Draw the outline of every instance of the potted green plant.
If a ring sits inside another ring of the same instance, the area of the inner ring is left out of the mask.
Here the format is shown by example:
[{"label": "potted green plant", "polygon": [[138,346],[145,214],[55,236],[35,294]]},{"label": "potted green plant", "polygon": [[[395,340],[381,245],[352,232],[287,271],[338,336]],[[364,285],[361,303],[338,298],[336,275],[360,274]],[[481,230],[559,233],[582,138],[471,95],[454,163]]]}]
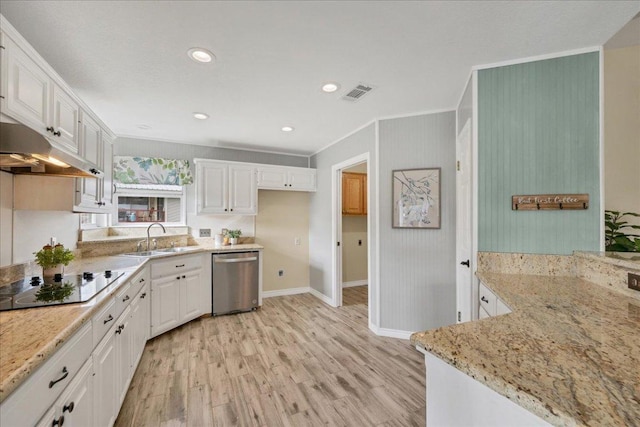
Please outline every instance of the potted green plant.
[{"label": "potted green plant", "polygon": [[640,252],[640,235],[633,232],[635,230],[640,230],[640,225],[633,225],[624,220],[623,217],[640,217],[640,214],[631,212],[624,212],[605,210],[605,250],[617,252]]},{"label": "potted green plant", "polygon": [[66,266],[74,259],[74,255],[72,251],[64,248],[63,244],[58,244],[54,246],[46,245],[39,251],[34,253],[36,259],[36,263],[43,268],[43,277],[51,277],[58,273],[63,275],[64,271],[64,266]]},{"label": "potted green plant", "polygon": [[228,230],[227,235],[229,239],[231,245],[234,245],[238,243],[238,239],[241,235],[242,233],[240,229],[236,229],[238,230]]}]

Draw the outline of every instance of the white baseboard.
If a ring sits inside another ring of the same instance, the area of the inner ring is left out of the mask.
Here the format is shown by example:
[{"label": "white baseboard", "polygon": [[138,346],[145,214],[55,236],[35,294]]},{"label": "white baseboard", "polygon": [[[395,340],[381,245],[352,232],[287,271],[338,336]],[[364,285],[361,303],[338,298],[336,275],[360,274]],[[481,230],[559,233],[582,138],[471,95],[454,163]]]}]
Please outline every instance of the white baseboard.
[{"label": "white baseboard", "polygon": [[368,280],[364,279],[364,280],[351,281],[342,283],[342,287],[345,288],[359,286],[367,285],[368,284]]},{"label": "white baseboard", "polygon": [[307,287],[302,287],[292,288],[277,290],[267,291],[263,291],[262,296],[264,298],[276,297],[280,296],[293,295],[301,294],[310,292],[310,287],[306,286]]},{"label": "white baseboard", "polygon": [[309,288],[309,293],[310,293],[315,297],[319,299],[325,303],[333,307],[336,307],[335,303],[332,299],[316,290],[312,288]]},{"label": "white baseboard", "polygon": [[380,336],[409,340],[413,332],[409,331],[397,330],[385,328],[379,328],[371,323],[369,323],[369,329],[377,335]]}]

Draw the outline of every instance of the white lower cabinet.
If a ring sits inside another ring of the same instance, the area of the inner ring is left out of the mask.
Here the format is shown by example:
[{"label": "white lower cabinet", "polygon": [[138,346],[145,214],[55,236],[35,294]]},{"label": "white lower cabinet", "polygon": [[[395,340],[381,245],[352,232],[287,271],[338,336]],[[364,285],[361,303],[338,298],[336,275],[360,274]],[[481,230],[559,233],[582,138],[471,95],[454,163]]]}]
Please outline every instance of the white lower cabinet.
[{"label": "white lower cabinet", "polygon": [[480,282],[479,287],[479,319],[482,319],[498,315],[507,314],[511,312],[510,308],[487,287],[484,283]]},{"label": "white lower cabinet", "polygon": [[[152,265],[155,276],[149,284],[149,267],[145,268],[122,283],[111,299],[54,354],[0,404],[0,427],[46,426],[111,427],[115,421],[151,331],[155,335],[211,311],[210,282],[203,277],[210,270],[202,264],[211,254],[198,254],[172,257]],[[152,317],[160,321],[161,327],[153,329],[150,322]],[[153,287],[155,300],[151,301]]]},{"label": "white lower cabinet", "polygon": [[57,426],[82,427],[90,426],[94,424],[93,413],[94,409],[93,405],[94,401],[93,392],[93,366],[92,359],[89,359],[74,378],[65,391],[40,421],[37,425],[39,427],[53,427]]},{"label": "white lower cabinet", "polygon": [[16,390],[7,397],[0,405],[0,427],[20,427],[36,425],[41,418],[50,412],[50,409],[71,383],[91,356],[92,346],[92,325],[90,321],[75,333],[45,364],[41,366]]},{"label": "white lower cabinet", "polygon": [[151,337],[154,337],[211,311],[211,294],[209,281],[205,279],[202,266],[205,259],[202,254],[173,257],[169,260],[163,260],[155,261],[152,267],[151,289],[152,293],[151,308]]},{"label": "white lower cabinet", "polygon": [[110,426],[114,423],[117,415],[116,408],[117,382],[116,371],[117,373],[118,352],[116,345],[116,333],[117,325],[110,329],[94,351],[93,355],[94,373],[94,421],[92,425],[97,427]]}]

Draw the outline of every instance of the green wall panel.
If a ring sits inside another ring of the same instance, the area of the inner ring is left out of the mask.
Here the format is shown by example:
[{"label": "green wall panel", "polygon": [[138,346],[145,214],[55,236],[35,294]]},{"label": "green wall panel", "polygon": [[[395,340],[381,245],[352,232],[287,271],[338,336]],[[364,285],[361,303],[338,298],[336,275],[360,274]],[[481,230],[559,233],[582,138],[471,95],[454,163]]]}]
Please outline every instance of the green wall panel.
[{"label": "green wall panel", "polygon": [[[571,254],[574,250],[593,251],[599,250],[600,208],[599,163],[599,53],[594,52],[478,71],[478,186],[479,191],[478,246],[480,251],[530,253]],[[554,193],[589,193],[590,205],[587,210],[567,211],[511,211],[511,195]]]}]

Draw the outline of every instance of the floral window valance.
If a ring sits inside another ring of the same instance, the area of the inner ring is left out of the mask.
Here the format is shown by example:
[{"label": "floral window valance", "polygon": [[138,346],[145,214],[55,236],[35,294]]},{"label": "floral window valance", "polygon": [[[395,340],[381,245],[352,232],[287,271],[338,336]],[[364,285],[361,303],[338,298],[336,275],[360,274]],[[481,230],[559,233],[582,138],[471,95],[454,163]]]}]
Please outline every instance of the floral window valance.
[{"label": "floral window valance", "polygon": [[124,184],[152,184],[175,185],[185,185],[193,183],[193,176],[190,169],[190,164],[188,160],[121,156],[114,156],[114,182]]}]

